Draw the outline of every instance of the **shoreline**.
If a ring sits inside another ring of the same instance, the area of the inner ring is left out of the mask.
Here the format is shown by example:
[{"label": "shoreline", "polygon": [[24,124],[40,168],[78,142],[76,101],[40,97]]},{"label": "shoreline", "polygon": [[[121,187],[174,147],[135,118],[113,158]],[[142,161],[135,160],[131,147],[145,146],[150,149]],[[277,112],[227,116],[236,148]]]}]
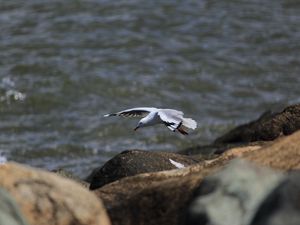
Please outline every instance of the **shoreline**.
[{"label": "shoreline", "polygon": [[[118,225],[149,224],[185,224],[189,225],[210,223],[221,224],[263,224],[274,219],[288,223],[284,218],[291,217],[296,221],[300,221],[300,212],[289,196],[300,196],[300,190],[291,187],[299,184],[300,172],[300,138],[300,104],[286,107],[282,112],[264,114],[256,120],[237,127],[218,138],[210,145],[194,147],[182,150],[176,153],[164,152],[151,152],[139,150],[128,150],[116,155],[100,167],[91,172],[85,180],[81,180],[62,170],[50,172],[20,164],[11,162],[6,162],[0,165],[0,186],[12,199],[19,210],[23,221],[16,222],[15,224],[53,224],[100,224],[107,225],[114,224]],[[278,205],[267,203],[281,196]],[[235,201],[239,201],[243,209],[236,207]],[[13,218],[13,214],[6,213],[7,216]],[[282,195],[289,189],[289,195]],[[274,214],[274,209],[281,213]]]}]

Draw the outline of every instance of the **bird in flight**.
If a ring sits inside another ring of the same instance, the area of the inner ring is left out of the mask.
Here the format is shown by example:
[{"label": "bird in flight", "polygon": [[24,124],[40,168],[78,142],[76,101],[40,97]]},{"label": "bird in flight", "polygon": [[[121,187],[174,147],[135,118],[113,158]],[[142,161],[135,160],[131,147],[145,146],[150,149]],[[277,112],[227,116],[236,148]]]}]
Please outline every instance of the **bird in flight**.
[{"label": "bird in flight", "polygon": [[115,113],[107,114],[103,117],[117,116],[128,117],[142,117],[142,118],[134,129],[135,131],[140,128],[154,125],[159,124],[163,124],[173,132],[177,131],[184,135],[188,135],[188,129],[196,129],[197,125],[196,121],[190,118],[183,118],[184,113],[180,111],[172,109],[162,109],[151,107],[139,107],[135,108],[128,109]]}]

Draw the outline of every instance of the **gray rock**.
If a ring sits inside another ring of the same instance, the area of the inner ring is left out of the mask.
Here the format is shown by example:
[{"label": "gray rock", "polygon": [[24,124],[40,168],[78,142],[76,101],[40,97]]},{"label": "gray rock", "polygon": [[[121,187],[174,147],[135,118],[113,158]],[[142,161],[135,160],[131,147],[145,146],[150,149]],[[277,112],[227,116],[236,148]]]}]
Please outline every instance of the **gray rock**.
[{"label": "gray rock", "polygon": [[300,223],[300,171],[295,171],[288,175],[286,180],[283,181],[265,200],[259,207],[255,216],[249,225],[299,225]]},{"label": "gray rock", "polygon": [[187,224],[190,225],[204,224],[215,225],[247,225],[253,218],[256,213],[257,209],[261,203],[271,191],[277,187],[279,183],[283,181],[284,177],[282,173],[274,171],[270,169],[262,167],[258,167],[244,160],[233,160],[230,164],[225,167],[223,171],[217,173],[204,179],[196,191],[196,197],[189,207],[187,218]]},{"label": "gray rock", "polygon": [[14,200],[4,189],[0,188],[0,225],[27,225],[27,223],[23,217],[17,205]]},{"label": "gray rock", "polygon": [[107,162],[101,167],[97,168],[91,173],[86,180],[90,183],[90,189],[93,190],[101,187],[104,185],[120,179],[126,177],[144,173],[154,172],[179,168],[181,164],[181,166],[187,166],[199,162],[199,161],[191,157],[173,153],[161,152],[153,152],[138,150],[129,150],[121,153],[117,155]]}]

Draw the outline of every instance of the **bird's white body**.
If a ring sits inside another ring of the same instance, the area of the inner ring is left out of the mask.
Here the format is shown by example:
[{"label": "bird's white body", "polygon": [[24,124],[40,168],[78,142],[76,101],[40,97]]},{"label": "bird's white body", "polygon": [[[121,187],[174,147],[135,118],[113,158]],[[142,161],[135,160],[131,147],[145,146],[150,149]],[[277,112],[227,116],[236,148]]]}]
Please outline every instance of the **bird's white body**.
[{"label": "bird's white body", "polygon": [[106,117],[111,116],[135,117],[143,117],[139,122],[135,130],[141,127],[152,126],[158,124],[163,124],[167,126],[171,130],[175,132],[176,130],[185,135],[188,134],[186,129],[196,129],[197,125],[197,122],[190,118],[183,118],[184,113],[180,111],[172,109],[160,109],[151,107],[138,107],[134,108],[125,110],[115,113],[103,115]]}]

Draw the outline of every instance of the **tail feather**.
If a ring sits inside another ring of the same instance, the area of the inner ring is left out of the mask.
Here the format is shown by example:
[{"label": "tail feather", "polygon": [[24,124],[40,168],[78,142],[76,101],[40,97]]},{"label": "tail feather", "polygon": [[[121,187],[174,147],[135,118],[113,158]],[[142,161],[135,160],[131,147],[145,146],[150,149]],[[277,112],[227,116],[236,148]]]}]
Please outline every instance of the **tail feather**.
[{"label": "tail feather", "polygon": [[182,125],[187,128],[192,129],[193,129],[193,130],[197,128],[197,122],[194,120],[190,118],[183,118]]}]

